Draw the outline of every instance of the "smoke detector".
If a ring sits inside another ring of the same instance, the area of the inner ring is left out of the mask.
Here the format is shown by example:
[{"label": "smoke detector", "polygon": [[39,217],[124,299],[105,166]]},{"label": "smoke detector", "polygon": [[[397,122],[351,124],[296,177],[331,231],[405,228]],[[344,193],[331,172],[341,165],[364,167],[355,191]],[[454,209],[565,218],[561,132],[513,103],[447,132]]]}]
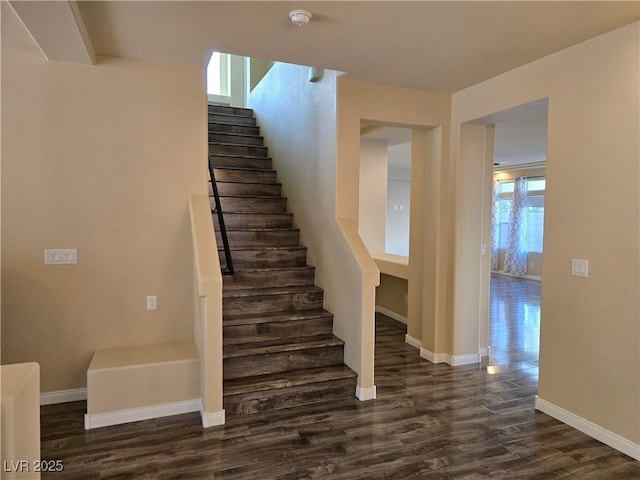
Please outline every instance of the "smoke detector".
[{"label": "smoke detector", "polygon": [[312,13],[306,10],[297,9],[289,12],[289,17],[292,23],[297,26],[300,27],[307,25],[312,17]]}]

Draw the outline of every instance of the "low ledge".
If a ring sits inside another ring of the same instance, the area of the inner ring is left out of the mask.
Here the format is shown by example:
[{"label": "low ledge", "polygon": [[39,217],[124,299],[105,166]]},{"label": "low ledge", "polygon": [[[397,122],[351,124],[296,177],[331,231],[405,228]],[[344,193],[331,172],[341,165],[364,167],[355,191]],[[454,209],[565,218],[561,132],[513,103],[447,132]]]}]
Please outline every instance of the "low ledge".
[{"label": "low ledge", "polygon": [[87,429],[195,411],[200,411],[200,362],[195,345],[191,342],[173,342],[169,343],[103,349],[96,351],[87,373],[87,413],[84,424]]},{"label": "low ledge", "polygon": [[166,363],[186,361],[200,361],[194,342],[170,342],[168,343],[119,347],[99,349],[95,352],[89,368],[89,372],[110,369],[136,367],[160,363],[166,364]]},{"label": "low ledge", "polygon": [[409,270],[409,257],[383,253],[371,254],[374,260],[381,273],[392,276],[408,280]]}]

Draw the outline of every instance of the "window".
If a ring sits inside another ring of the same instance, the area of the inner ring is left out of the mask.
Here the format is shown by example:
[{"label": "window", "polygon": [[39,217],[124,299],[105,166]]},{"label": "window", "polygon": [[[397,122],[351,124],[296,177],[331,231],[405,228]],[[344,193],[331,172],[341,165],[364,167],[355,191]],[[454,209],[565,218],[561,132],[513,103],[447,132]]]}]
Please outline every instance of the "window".
[{"label": "window", "polygon": [[214,51],[211,56],[207,68],[207,93],[211,95],[219,95],[223,96],[228,95],[228,81],[227,77],[228,67],[228,59],[229,55]]},{"label": "window", "polygon": [[[525,219],[527,228],[526,249],[529,252],[543,252],[544,218],[544,197],[546,182],[545,178],[533,178],[528,180],[527,185],[527,198],[525,210]],[[499,184],[500,194],[498,218],[499,249],[503,249],[507,248],[508,231],[513,200],[514,185],[514,181],[504,181]]]}]

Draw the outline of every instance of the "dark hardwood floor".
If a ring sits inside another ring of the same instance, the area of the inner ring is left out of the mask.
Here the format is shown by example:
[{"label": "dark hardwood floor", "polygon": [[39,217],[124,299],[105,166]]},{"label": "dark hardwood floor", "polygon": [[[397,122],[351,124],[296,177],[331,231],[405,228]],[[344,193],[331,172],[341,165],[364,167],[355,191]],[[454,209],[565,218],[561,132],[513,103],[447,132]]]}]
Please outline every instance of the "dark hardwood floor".
[{"label": "dark hardwood floor", "polygon": [[539,304],[539,284],[494,277],[491,322],[492,357],[482,365],[457,367],[431,363],[420,358],[417,350],[404,343],[405,326],[380,315],[376,327],[376,380],[378,399],[363,403],[354,398],[266,413],[228,417],[226,425],[204,430],[198,414],[189,414],[88,431],[83,430],[85,401],[42,407],[42,459],[62,459],[64,472],[45,474],[43,479],[302,479],[307,478],[350,479],[519,479],[640,480],[640,463],[533,409],[537,383],[537,337],[526,332],[537,331]]}]

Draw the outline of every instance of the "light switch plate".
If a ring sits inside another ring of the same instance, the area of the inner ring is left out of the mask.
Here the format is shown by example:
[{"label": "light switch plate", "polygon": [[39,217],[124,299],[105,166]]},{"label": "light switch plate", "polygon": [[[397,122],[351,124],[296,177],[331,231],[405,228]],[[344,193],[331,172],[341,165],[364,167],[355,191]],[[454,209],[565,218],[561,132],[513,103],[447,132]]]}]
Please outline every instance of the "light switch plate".
[{"label": "light switch plate", "polygon": [[584,277],[584,278],[588,277],[588,260],[580,259],[571,259],[571,273],[573,276]]},{"label": "light switch plate", "polygon": [[147,310],[156,310],[157,308],[157,297],[155,296],[147,296]]},{"label": "light switch plate", "polygon": [[75,264],[77,264],[77,249],[44,249],[44,261],[45,265]]}]

